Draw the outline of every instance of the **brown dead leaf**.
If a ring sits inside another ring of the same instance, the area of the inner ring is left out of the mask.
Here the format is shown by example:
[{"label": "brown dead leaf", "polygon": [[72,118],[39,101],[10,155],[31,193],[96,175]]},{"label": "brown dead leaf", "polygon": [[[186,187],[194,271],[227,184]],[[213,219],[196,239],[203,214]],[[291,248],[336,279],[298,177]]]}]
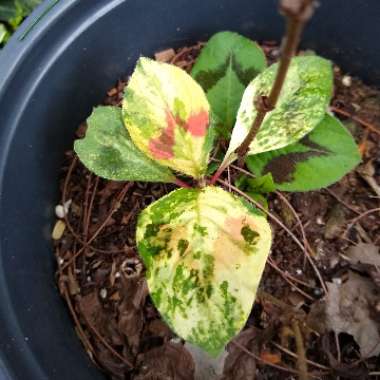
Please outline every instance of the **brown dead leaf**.
[{"label": "brown dead leaf", "polygon": [[79,303],[80,309],[86,320],[87,321],[96,326],[99,325],[99,322],[103,322],[103,316],[104,318],[102,307],[97,294],[95,290],[94,292],[90,293],[87,295],[80,298]]},{"label": "brown dead leaf", "polygon": [[333,239],[339,236],[340,233],[346,222],[345,214],[343,208],[340,204],[336,204],[328,214],[325,229],[324,235],[326,239]]},{"label": "brown dead leaf", "polygon": [[71,268],[72,267],[69,267],[68,272],[68,286],[70,295],[75,295],[80,293],[80,288]]},{"label": "brown dead leaf", "polygon": [[371,357],[380,354],[380,341],[379,326],[371,317],[372,308],[379,302],[380,298],[375,286],[370,280],[365,278],[350,271],[347,281],[340,285],[333,283],[327,283],[329,292],[326,298],[326,321],[328,328],[338,333],[347,333],[353,336],[360,347],[362,357]]},{"label": "brown dead leaf", "polygon": [[169,338],[173,337],[173,334],[169,327],[160,319],[155,319],[151,321],[150,322],[148,326],[148,331],[151,335],[161,337],[165,339],[169,339]]},{"label": "brown dead leaf", "polygon": [[[226,359],[224,369],[222,380],[244,380],[249,379],[254,380],[256,375],[256,361],[252,356],[248,355],[238,347],[231,342],[227,347],[229,354]],[[250,328],[241,332],[233,341],[237,342],[245,347],[249,350],[253,350],[257,348],[256,337],[256,328]]]},{"label": "brown dead leaf", "polygon": [[97,353],[97,359],[101,364],[104,368],[112,374],[112,379],[119,380],[124,380],[126,374],[130,368],[124,363],[114,355],[106,348],[103,346],[99,345],[99,350]]},{"label": "brown dead leaf", "polygon": [[268,362],[274,364],[278,364],[282,362],[281,355],[278,353],[272,353],[268,351],[263,351],[260,355],[260,357],[263,361]]},{"label": "brown dead leaf", "polygon": [[380,187],[375,178],[375,168],[373,162],[373,160],[371,160],[366,163],[362,165],[358,168],[356,170],[367,183],[378,197],[380,197]]},{"label": "brown dead leaf", "polygon": [[379,248],[373,244],[367,243],[359,243],[358,245],[350,247],[345,256],[348,257],[351,263],[351,267],[356,270],[366,273],[370,276],[378,288],[380,288],[380,259]]},{"label": "brown dead leaf", "polygon": [[[145,304],[145,300],[148,294],[148,290],[145,279],[141,277],[143,273],[139,272],[137,276],[135,271],[133,276],[130,277],[122,275],[121,280],[120,291],[121,300],[118,306],[119,315],[118,324],[119,329],[126,338],[133,352],[137,353],[140,342],[142,332],[144,325],[144,312],[143,305]],[[122,274],[125,274],[125,270],[123,270]]]},{"label": "brown dead leaf", "polygon": [[315,302],[311,305],[309,313],[308,313],[306,322],[308,327],[313,331],[319,334],[324,334],[326,331],[326,305],[324,301],[320,300]]},{"label": "brown dead leaf", "polygon": [[360,243],[355,246],[351,246],[348,250],[345,255],[350,259],[351,263],[356,264],[361,263],[365,264],[369,264],[380,268],[380,257],[379,248],[373,244],[367,243]]},{"label": "brown dead leaf", "polygon": [[163,346],[149,350],[147,353],[139,355],[138,361],[139,363],[138,373],[133,379],[138,380],[190,380],[194,379],[194,363],[192,357],[182,344],[166,343]]}]

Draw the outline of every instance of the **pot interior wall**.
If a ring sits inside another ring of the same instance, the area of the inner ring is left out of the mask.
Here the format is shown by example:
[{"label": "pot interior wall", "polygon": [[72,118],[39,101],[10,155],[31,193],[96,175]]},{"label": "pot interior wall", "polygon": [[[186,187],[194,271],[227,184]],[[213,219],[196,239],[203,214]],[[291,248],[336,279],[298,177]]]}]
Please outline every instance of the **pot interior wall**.
[{"label": "pot interior wall", "polygon": [[[259,40],[279,39],[283,30],[282,19],[276,14],[276,0],[131,0],[127,1],[119,0],[69,0],[60,2],[32,31],[22,43],[15,36],[0,57],[0,299],[0,355],[11,379],[30,380],[99,379],[103,377],[87,358],[74,332],[69,314],[56,289],[54,275],[54,255],[49,237],[54,220],[54,206],[58,200],[58,179],[64,151],[71,146],[76,126],[90,114],[91,108],[102,100],[106,91],[118,78],[130,73],[139,55],[149,55],[163,48],[176,47],[204,39],[219,30],[234,30]],[[351,73],[359,75],[370,83],[380,85],[380,51],[376,48],[380,31],[380,2],[373,0],[322,0],[320,9],[307,29],[303,45],[335,60]],[[51,1],[46,1],[24,24],[18,36]]]}]

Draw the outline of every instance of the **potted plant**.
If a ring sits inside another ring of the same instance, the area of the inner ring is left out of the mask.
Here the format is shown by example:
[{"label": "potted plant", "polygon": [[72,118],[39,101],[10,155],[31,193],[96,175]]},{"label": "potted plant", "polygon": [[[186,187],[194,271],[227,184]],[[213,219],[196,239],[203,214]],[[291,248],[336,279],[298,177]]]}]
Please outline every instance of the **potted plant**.
[{"label": "potted plant", "polygon": [[[327,304],[326,310],[332,331],[350,333],[368,357],[372,353],[352,328],[339,328],[339,313],[332,318],[329,297],[333,289],[322,294],[329,275],[320,273],[314,247],[309,244],[302,221],[298,220],[301,236],[297,237],[269,208],[263,195],[276,189],[304,191],[329,185],[359,163],[359,155],[351,137],[340,122],[325,113],[332,94],[332,69],[327,61],[312,54],[290,59],[295,51],[301,28],[309,15],[309,7],[295,13],[292,2],[284,1],[283,9],[290,21],[285,47],[285,59],[267,69],[260,48],[241,36],[231,33],[216,34],[202,50],[192,69],[193,79],[178,67],[142,58],[127,85],[122,110],[114,106],[97,108],[86,125],[79,129],[75,149],[81,161],[96,174],[109,179],[173,183],[185,188],[171,192],[172,187],[142,187],[142,193],[132,189],[131,183],[105,182],[93,176],[69,153],[65,179],[62,184],[63,202],[55,208],[58,220],[53,232],[57,245],[59,287],[75,320],[77,332],[91,358],[116,377],[149,378],[154,375],[190,379],[193,375],[192,360],[163,322],[159,321],[159,314],[178,335],[214,356],[241,330],[247,320],[271,242],[271,233],[265,215],[282,227],[305,254],[311,271],[323,287],[320,296]],[[285,366],[277,354],[285,347],[270,350],[264,345],[264,350],[253,349],[253,337],[263,326],[251,325],[248,333],[233,343],[229,358],[235,365],[225,364],[228,377],[236,378],[236,369],[262,362],[308,379],[314,368],[309,371],[304,347],[311,328],[301,311],[282,303],[275,295],[269,302],[265,290],[259,297],[264,314],[267,301],[281,309],[284,336],[294,342],[296,351],[295,369]],[[133,220],[143,202],[150,204],[141,214],[137,227],[137,245],[147,270],[146,276],[156,310],[147,298],[141,265],[128,238],[134,234]],[[41,344],[52,335],[30,337],[24,333],[23,340],[16,343],[26,349],[30,359],[46,349]],[[305,297],[311,297],[304,287],[311,285],[284,272],[273,262],[273,267]],[[37,373],[42,369],[30,360],[14,373]],[[118,103],[125,83],[109,92],[107,103]],[[331,363],[318,364],[330,375],[343,374],[344,370]],[[213,134],[218,136],[219,152],[215,151],[210,162]],[[257,206],[256,210],[227,190],[233,190]],[[15,320],[23,332],[31,317]],[[369,262],[354,270],[372,274]],[[237,163],[223,180],[223,170],[237,159]],[[9,281],[8,288],[16,294],[24,294]],[[293,210],[287,198],[278,193],[287,209]],[[37,281],[33,290],[40,292],[45,282]],[[234,85],[234,92],[223,85],[224,78]],[[225,99],[234,104],[231,112],[226,112]],[[54,61],[47,60],[46,71],[58,64]],[[223,254],[234,252],[232,265]],[[248,152],[251,157],[246,161],[251,174],[242,165]],[[314,298],[304,303],[306,308],[313,308]],[[67,367],[58,371],[61,377],[71,370]],[[196,179],[175,175],[173,169]],[[82,14],[83,9],[78,5],[71,10]],[[34,84],[42,78],[37,69]],[[49,307],[45,317],[57,312]],[[376,213],[376,208],[367,209],[368,214]],[[127,368],[134,362],[134,373]],[[168,362],[176,361],[176,370]],[[291,133],[281,133],[290,126]],[[17,302],[25,302],[26,298],[21,296]],[[375,368],[373,359],[367,366]],[[130,11],[141,11],[137,5]],[[357,286],[365,286],[356,278]],[[152,201],[167,193],[161,200]],[[351,276],[346,284],[353,284]],[[227,145],[232,130],[231,144]],[[217,182],[226,189],[216,187]]]}]

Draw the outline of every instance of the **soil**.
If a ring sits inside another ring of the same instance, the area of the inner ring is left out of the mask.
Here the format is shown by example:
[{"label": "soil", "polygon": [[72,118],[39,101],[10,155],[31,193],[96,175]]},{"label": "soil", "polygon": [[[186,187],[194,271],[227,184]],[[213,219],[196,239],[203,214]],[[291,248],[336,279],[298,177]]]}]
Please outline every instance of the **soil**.
[{"label": "soil", "polygon": [[[380,358],[372,355],[377,351],[377,344],[371,349],[365,346],[380,328],[380,274],[378,266],[380,238],[380,195],[379,191],[380,167],[380,91],[364,84],[358,79],[343,74],[339,68],[335,67],[335,93],[332,109],[353,133],[360,147],[364,163],[328,189],[304,193],[274,193],[269,198],[269,212],[281,221],[288,231],[270,218],[275,237],[271,253],[251,315],[243,332],[229,344],[223,379],[292,379],[296,378],[345,379],[380,379]],[[174,188],[170,185],[107,181],[92,174],[81,164],[72,151],[68,151],[62,171],[62,204],[70,200],[69,211],[58,227],[58,238],[55,242],[55,252],[58,264],[57,279],[60,291],[72,315],[76,331],[92,361],[112,379],[173,379],[188,380],[194,378],[194,362],[183,343],[165,324],[150,300],[144,277],[144,269],[136,250],[134,239],[137,215],[142,209]],[[189,71],[203,44],[165,52],[157,57]],[[120,105],[126,79],[109,91],[103,104]],[[271,63],[278,58],[279,50],[274,42],[264,42],[262,46]],[[355,296],[358,285],[350,288],[354,274],[372,290]],[[348,259],[353,249],[371,259],[364,262]],[[84,123],[77,131],[77,137],[83,136],[87,127]],[[289,230],[299,239],[300,245],[288,234]],[[359,355],[367,349],[369,360]]]}]

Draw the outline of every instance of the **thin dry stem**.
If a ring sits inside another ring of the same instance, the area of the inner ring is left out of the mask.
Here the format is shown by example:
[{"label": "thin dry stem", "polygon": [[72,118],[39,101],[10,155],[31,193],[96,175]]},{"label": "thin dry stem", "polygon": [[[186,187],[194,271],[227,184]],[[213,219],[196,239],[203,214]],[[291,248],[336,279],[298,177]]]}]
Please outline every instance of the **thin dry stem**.
[{"label": "thin dry stem", "polygon": [[308,370],[305,350],[302,333],[297,320],[293,319],[292,323],[292,327],[296,344],[297,354],[298,355],[297,362],[297,367],[300,373],[299,377],[300,379],[301,380],[309,380]]}]

